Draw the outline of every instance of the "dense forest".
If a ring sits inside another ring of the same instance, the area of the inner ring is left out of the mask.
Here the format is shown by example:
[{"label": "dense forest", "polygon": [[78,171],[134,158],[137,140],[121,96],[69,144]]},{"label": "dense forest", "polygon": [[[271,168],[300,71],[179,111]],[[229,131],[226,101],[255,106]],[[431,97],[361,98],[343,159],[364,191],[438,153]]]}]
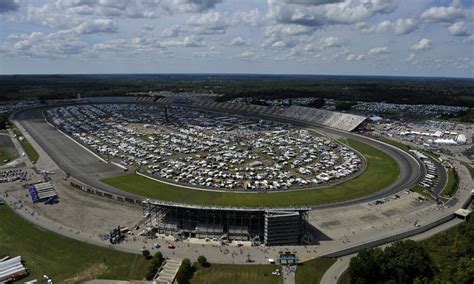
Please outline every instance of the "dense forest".
[{"label": "dense forest", "polygon": [[408,241],[399,241],[383,250],[379,248],[370,249],[359,253],[357,257],[352,258],[349,267],[350,283],[447,283],[470,284],[474,282],[474,219],[470,218],[468,222],[463,223],[445,232],[440,233],[422,242]]},{"label": "dense forest", "polygon": [[474,107],[474,79],[452,78],[381,77],[363,76],[270,75],[194,75],[190,74],[132,75],[16,75],[0,76],[0,97],[2,101],[9,100],[37,98],[46,99],[76,97],[79,92],[82,96],[110,96],[125,95],[132,92],[141,92],[158,91],[212,93],[219,95],[218,100],[224,101],[239,97],[270,98],[283,98],[304,97],[329,98],[344,101],[372,101],[414,104],[442,104]]}]

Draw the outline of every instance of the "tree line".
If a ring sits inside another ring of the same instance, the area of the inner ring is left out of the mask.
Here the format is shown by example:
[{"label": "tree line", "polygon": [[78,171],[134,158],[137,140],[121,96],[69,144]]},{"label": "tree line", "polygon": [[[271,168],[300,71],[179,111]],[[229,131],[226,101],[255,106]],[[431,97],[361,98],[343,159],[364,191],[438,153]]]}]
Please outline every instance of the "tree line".
[{"label": "tree line", "polygon": [[415,104],[441,104],[474,107],[474,80],[470,79],[442,78],[412,78],[356,76],[264,75],[201,75],[152,74],[148,75],[28,75],[0,76],[0,97],[4,100],[30,99],[35,98],[52,99],[71,98],[76,97],[79,92],[83,96],[120,96],[135,92],[163,91],[180,92],[213,93],[218,95],[217,101],[227,101],[238,97],[269,98],[275,99],[282,98],[310,97],[332,99],[343,101],[370,101]]}]

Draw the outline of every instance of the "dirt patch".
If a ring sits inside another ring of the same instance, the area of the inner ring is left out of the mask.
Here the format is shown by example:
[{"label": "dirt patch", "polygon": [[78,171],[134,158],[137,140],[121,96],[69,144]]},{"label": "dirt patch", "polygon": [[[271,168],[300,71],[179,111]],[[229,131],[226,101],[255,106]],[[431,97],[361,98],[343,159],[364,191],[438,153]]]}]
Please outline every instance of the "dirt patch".
[{"label": "dirt patch", "polygon": [[359,219],[365,222],[370,222],[380,219],[378,216],[371,214],[367,214],[369,215],[366,215],[359,217]]},{"label": "dirt patch", "polygon": [[82,272],[75,275],[71,278],[67,279],[65,279],[63,283],[77,283],[95,278],[95,276],[99,275],[107,271],[107,267],[105,264],[101,263],[100,264],[96,264],[83,271]]},{"label": "dirt patch", "polygon": [[340,221],[336,220],[334,221],[324,222],[320,224],[320,227],[324,228],[328,228],[340,225],[343,224]]}]

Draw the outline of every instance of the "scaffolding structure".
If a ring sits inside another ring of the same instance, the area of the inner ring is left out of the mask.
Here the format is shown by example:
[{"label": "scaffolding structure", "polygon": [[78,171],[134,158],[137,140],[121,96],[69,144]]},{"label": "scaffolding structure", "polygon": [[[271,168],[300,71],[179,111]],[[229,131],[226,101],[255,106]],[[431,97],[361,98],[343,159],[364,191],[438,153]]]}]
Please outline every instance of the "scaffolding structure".
[{"label": "scaffolding structure", "polygon": [[280,208],[276,209],[260,208],[236,208],[203,206],[180,204],[147,200],[143,201],[144,233],[150,236],[158,234],[170,235],[176,237],[207,238],[222,241],[251,241],[256,244],[263,243],[267,245],[294,244],[300,244],[305,231],[305,226],[308,208]]}]

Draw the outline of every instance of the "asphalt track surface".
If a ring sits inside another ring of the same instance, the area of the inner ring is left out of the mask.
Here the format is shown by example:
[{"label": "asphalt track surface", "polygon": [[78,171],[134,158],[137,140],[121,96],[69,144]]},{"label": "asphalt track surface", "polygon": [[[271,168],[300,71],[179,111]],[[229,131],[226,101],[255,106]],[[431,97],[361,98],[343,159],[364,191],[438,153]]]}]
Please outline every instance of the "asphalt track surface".
[{"label": "asphalt track surface", "polygon": [[[80,181],[86,184],[111,193],[141,200],[146,198],[125,192],[100,182],[102,178],[124,174],[123,170],[109,163],[105,163],[48,124],[43,117],[42,111],[52,107],[52,106],[24,110],[16,113],[14,117],[43,149],[58,166],[64,171]],[[357,134],[319,126],[303,124],[296,121],[282,120],[293,124],[310,128],[323,133],[335,135],[362,142],[374,147],[384,152],[389,155],[397,162],[400,169],[400,174],[395,182],[374,194],[355,199],[334,203],[311,206],[314,208],[336,207],[366,202],[385,197],[414,186],[419,181],[422,176],[422,169],[418,161],[409,154],[393,146]],[[277,118],[270,119],[281,120]]]}]

